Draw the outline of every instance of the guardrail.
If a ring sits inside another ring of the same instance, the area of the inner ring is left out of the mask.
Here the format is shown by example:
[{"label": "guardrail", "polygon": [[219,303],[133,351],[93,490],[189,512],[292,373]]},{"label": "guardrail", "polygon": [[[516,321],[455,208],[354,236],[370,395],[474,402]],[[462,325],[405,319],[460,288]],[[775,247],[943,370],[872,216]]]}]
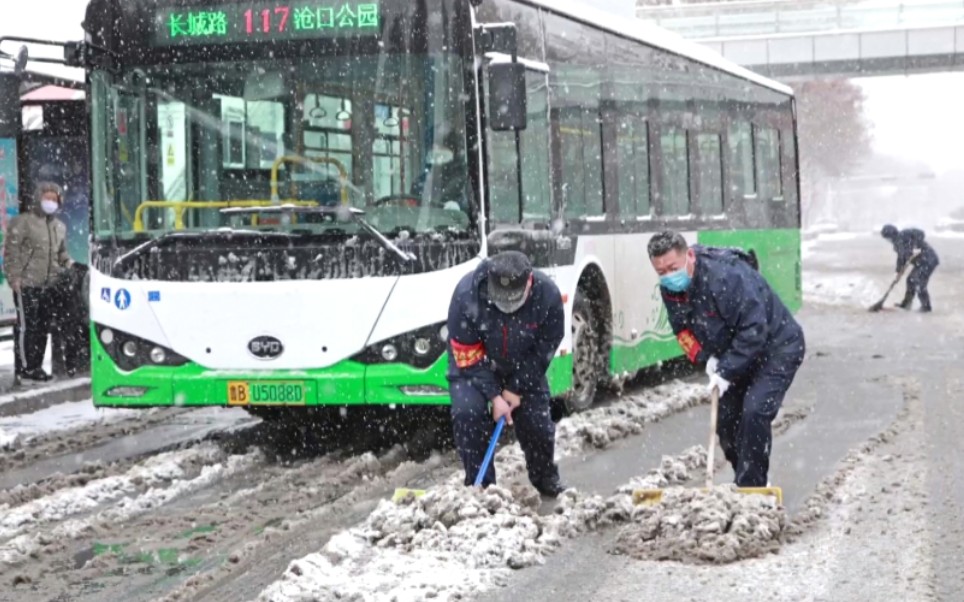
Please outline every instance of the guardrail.
[{"label": "guardrail", "polygon": [[637,17],[656,24],[691,39],[731,38],[790,33],[800,34],[844,30],[879,29],[964,24],[964,0],[922,0],[918,2],[895,2],[883,0],[843,1],[752,0],[748,1],[720,2],[637,8]]}]

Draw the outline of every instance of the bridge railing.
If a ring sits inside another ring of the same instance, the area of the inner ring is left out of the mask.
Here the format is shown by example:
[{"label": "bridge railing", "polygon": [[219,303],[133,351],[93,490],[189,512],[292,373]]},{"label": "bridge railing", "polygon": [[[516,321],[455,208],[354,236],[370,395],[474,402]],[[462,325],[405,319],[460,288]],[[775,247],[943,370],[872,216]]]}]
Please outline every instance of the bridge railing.
[{"label": "bridge railing", "polygon": [[964,24],[964,0],[926,0],[895,2],[891,0],[834,1],[822,0],[749,0],[741,1],[685,4],[672,6],[655,6],[637,7],[637,17],[693,39],[730,38],[762,35],[816,33],[837,30],[878,29]]}]

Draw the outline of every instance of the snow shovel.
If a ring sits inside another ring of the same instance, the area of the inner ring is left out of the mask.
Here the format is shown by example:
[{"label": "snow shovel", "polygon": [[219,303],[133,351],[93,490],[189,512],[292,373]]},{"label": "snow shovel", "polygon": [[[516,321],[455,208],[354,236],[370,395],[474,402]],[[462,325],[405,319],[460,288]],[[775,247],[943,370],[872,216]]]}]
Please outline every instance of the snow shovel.
[{"label": "snow shovel", "polygon": [[[714,478],[716,442],[716,431],[719,407],[719,388],[714,386],[711,396],[711,411],[710,430],[706,468],[706,477],[705,490],[712,489]],[[633,491],[633,503],[639,505],[654,505],[662,501],[663,489],[642,489]],[[775,497],[777,504],[782,506],[783,500],[781,487],[742,487],[735,490],[740,493],[766,495]]]},{"label": "snow shovel", "polygon": [[[474,483],[475,488],[481,486],[485,474],[493,458],[498,441],[505,425],[506,417],[502,416],[497,423],[481,466]],[[426,490],[422,490],[403,488],[399,488],[395,490],[392,500],[396,502],[410,495],[416,497],[421,497],[425,495]]]},{"label": "snow shovel", "polygon": [[916,251],[898,273],[896,277],[887,290],[881,300],[876,303],[869,308],[869,311],[874,313],[881,311],[888,296],[903,277],[907,269],[920,253],[920,251]]},{"label": "snow shovel", "polygon": [[887,298],[892,291],[902,278],[906,270],[906,265],[899,273],[880,300],[869,308],[869,311],[873,313],[881,311],[883,308]]}]

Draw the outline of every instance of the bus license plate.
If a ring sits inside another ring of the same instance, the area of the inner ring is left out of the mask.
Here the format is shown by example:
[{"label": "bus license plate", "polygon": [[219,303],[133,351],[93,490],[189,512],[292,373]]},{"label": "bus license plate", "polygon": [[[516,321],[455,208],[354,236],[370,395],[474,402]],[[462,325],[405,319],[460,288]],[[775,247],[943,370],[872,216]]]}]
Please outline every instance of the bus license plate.
[{"label": "bus license plate", "polygon": [[305,383],[300,381],[276,381],[266,382],[232,381],[227,384],[229,405],[304,405],[306,401],[305,388]]}]

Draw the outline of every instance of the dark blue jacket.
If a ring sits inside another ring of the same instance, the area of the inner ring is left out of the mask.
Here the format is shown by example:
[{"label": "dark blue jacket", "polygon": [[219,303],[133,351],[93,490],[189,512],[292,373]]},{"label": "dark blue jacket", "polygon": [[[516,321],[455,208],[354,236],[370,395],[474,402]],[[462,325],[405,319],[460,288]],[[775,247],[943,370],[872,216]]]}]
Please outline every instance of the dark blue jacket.
[{"label": "dark blue jacket", "polygon": [[690,360],[695,363],[705,363],[712,355],[718,358],[718,374],[732,383],[749,374],[757,363],[775,354],[795,352],[802,353],[804,344],[803,331],[792,315],[760,273],[751,266],[743,255],[732,250],[698,246],[693,247],[696,254],[695,272],[689,288],[682,294],[660,288],[673,330]]},{"label": "dark blue jacket", "polygon": [[565,319],[561,294],[554,282],[543,273],[535,270],[531,294],[523,307],[513,314],[504,314],[489,302],[487,291],[488,259],[473,272],[465,276],[456,287],[450,306],[448,319],[449,343],[449,381],[468,380],[490,400],[506,389],[518,394],[549,392],[546,372],[564,336]]},{"label": "dark blue jacket", "polygon": [[915,249],[920,249],[922,253],[912,262],[916,266],[935,268],[939,265],[939,258],[931,245],[925,241],[925,233],[921,230],[914,228],[910,228],[900,231],[892,243],[897,254],[897,262],[896,271],[900,272],[912,256]]}]

